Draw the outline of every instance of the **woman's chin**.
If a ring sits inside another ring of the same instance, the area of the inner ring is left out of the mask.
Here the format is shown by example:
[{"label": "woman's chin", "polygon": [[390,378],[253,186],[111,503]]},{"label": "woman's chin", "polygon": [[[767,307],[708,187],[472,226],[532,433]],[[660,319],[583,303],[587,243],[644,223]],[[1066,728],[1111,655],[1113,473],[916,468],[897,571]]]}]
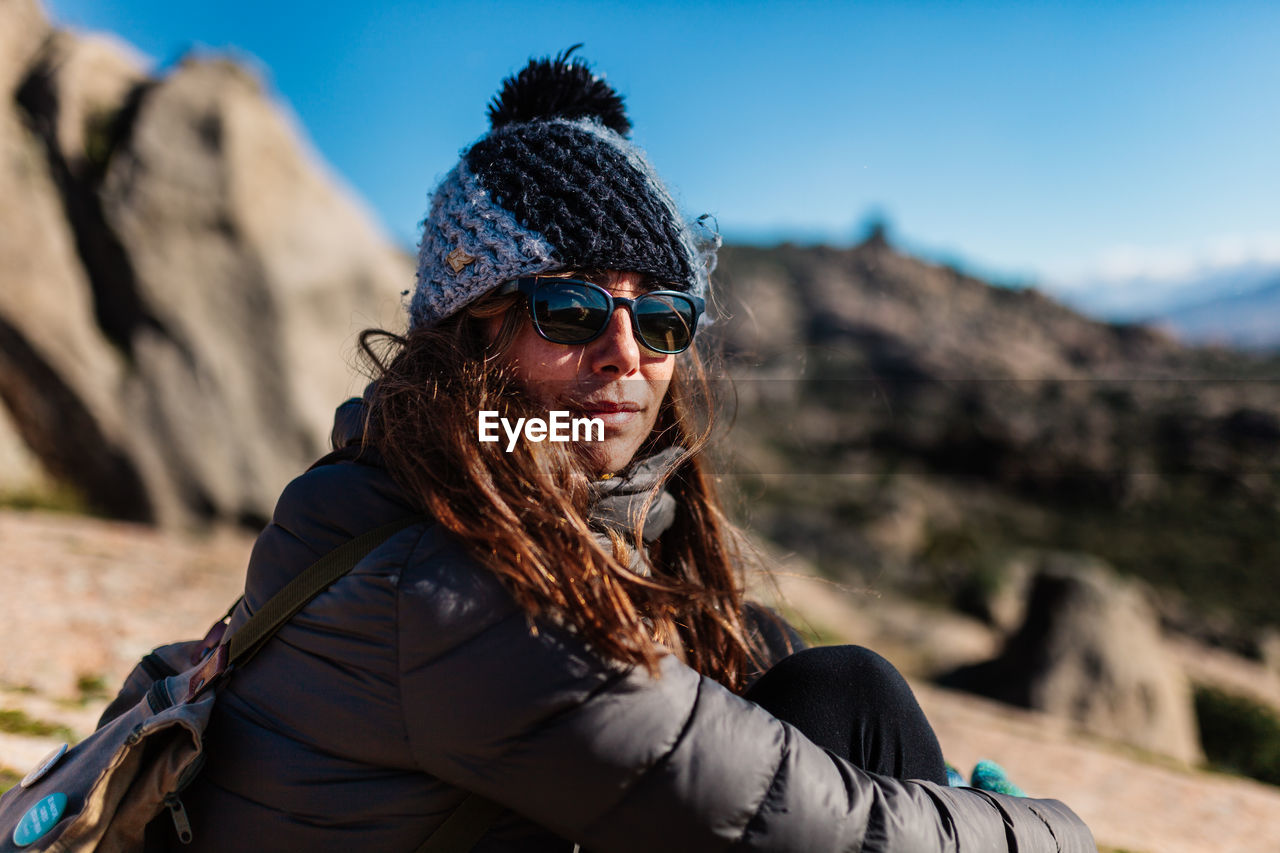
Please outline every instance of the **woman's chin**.
[{"label": "woman's chin", "polygon": [[624,469],[632,460],[643,439],[637,441],[631,436],[615,435],[611,436],[607,434],[605,440],[599,442],[583,443],[582,448],[588,459],[590,467],[600,476],[612,475]]}]

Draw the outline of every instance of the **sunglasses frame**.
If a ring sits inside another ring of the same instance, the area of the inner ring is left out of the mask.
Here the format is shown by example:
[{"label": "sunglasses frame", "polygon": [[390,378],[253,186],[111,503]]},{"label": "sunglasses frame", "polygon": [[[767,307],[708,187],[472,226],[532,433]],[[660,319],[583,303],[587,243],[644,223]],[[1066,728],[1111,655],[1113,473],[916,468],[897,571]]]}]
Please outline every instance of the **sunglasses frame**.
[{"label": "sunglasses frame", "polygon": [[[685,351],[692,345],[705,309],[705,299],[675,290],[654,290],[633,298],[616,297],[601,285],[579,279],[547,276],[520,277],[508,283],[501,290],[505,293],[518,291],[525,296],[525,302],[533,328],[540,337],[549,342],[568,346],[585,345],[597,339],[604,334],[615,311],[620,307],[626,307],[630,316],[632,330],[637,343],[649,350],[664,355],[674,355]],[[593,334],[582,339],[567,342],[555,340],[547,335],[539,324],[534,307],[535,293],[541,283],[560,283],[580,285],[604,295],[608,305],[608,320]],[[645,341],[634,306],[636,301],[653,296],[677,297],[690,303],[693,308],[693,320],[689,336],[689,343],[677,350],[665,350],[655,348]]]}]

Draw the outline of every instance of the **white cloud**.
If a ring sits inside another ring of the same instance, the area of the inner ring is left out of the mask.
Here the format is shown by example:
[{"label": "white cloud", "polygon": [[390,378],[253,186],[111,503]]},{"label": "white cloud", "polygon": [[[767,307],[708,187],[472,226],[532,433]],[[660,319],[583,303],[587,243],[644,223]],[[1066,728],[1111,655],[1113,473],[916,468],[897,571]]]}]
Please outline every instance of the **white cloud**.
[{"label": "white cloud", "polygon": [[1066,290],[1090,289],[1101,284],[1128,284],[1140,279],[1147,284],[1178,283],[1222,270],[1255,264],[1269,266],[1280,265],[1280,233],[1262,233],[1249,235],[1222,235],[1195,246],[1144,246],[1123,244],[1111,247],[1072,269],[1066,269],[1050,276],[1057,287]]},{"label": "white cloud", "polygon": [[1218,279],[1228,282],[1231,273],[1280,269],[1280,233],[1258,233],[1245,235],[1221,235],[1194,246],[1142,246],[1128,244],[1113,246],[1071,268],[1049,275],[1044,283],[1045,289],[1084,309],[1111,315],[1138,314],[1180,302],[1185,297],[1203,293],[1206,282]]}]

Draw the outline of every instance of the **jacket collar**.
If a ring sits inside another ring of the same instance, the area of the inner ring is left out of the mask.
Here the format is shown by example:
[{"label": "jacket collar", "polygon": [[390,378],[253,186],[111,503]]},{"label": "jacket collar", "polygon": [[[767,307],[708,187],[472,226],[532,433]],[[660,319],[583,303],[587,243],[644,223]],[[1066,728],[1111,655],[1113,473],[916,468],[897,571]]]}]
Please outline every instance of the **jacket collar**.
[{"label": "jacket collar", "polygon": [[[685,452],[682,447],[672,446],[634,463],[622,474],[606,479],[597,480],[592,486],[595,497],[589,520],[593,527],[602,530],[611,529],[630,541],[640,520],[639,515],[649,495]],[[644,519],[642,535],[646,544],[656,541],[670,526],[674,520],[677,506],[675,498],[663,488],[653,500]]]}]

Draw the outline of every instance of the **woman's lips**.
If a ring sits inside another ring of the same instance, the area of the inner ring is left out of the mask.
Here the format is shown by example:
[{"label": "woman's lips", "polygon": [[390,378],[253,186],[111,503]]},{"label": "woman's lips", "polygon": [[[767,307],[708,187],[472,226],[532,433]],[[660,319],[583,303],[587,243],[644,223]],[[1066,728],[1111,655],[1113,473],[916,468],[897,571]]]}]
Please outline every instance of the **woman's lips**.
[{"label": "woman's lips", "polygon": [[606,427],[618,428],[629,424],[638,418],[639,412],[625,410],[621,411],[603,412],[594,412],[589,410],[585,413],[588,417],[600,419]]},{"label": "woman's lips", "polygon": [[631,423],[639,418],[641,407],[636,403],[592,403],[579,406],[579,410],[584,416],[599,419],[608,427],[621,427]]}]

